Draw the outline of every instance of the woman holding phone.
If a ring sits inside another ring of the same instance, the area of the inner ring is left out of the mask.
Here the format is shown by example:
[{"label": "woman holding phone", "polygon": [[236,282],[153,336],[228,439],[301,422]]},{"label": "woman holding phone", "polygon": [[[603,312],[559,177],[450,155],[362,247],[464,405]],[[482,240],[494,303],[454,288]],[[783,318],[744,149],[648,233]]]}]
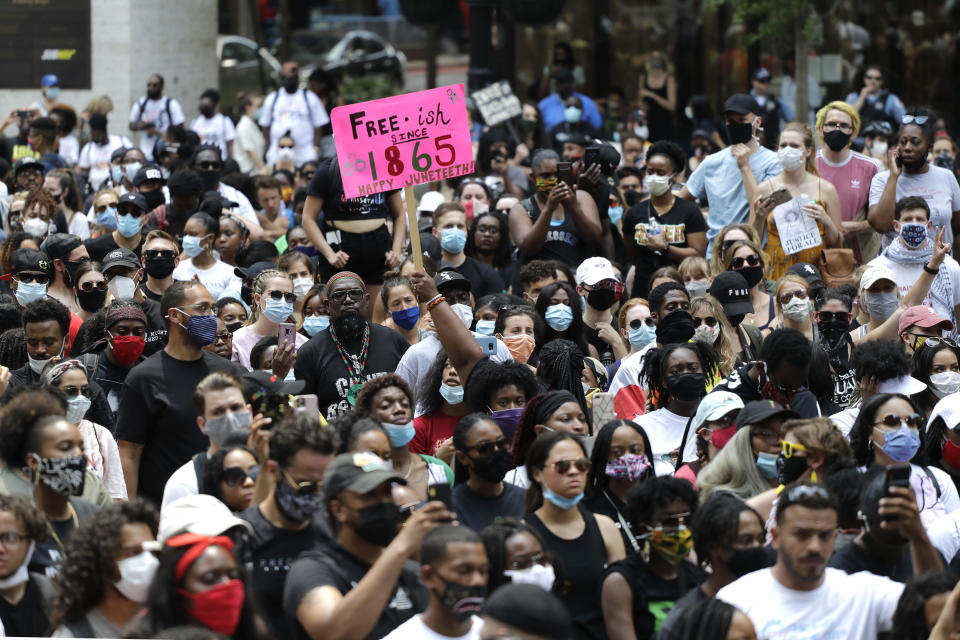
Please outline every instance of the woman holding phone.
[{"label": "woman holding phone", "polygon": [[274,356],[274,372],[279,364],[283,364],[288,371],[292,371],[297,349],[309,339],[305,336],[296,332],[292,317],[296,298],[292,278],[286,273],[277,269],[266,269],[255,278],[253,284],[253,302],[250,315],[245,325],[233,334],[233,360],[249,370],[253,369],[250,359],[252,349],[263,337],[278,336],[278,347]]}]

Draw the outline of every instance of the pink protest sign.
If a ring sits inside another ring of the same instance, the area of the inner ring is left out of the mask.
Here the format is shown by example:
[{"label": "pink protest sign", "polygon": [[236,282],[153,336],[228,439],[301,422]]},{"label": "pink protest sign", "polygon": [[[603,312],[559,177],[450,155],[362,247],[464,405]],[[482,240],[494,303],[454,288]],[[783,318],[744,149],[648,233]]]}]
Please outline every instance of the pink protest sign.
[{"label": "pink protest sign", "polygon": [[463,84],[458,84],[339,107],[332,110],[331,118],[345,196],[351,198],[474,173],[474,161]]}]

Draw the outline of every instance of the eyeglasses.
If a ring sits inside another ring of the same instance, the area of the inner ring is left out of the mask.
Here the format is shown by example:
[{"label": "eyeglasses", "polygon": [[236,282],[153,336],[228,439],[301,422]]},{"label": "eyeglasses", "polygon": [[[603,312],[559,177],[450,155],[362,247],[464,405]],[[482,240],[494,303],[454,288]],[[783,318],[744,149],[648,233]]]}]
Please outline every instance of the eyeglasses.
[{"label": "eyeglasses", "polygon": [[242,487],[248,477],[255,482],[259,474],[259,467],[255,466],[248,471],[246,471],[240,467],[230,467],[223,469],[222,481],[229,487],[234,488]]},{"label": "eyeglasses", "polygon": [[291,292],[289,293],[282,292],[278,290],[273,290],[269,291],[265,291],[263,295],[270,297],[271,299],[279,301],[279,300],[284,299],[289,303],[293,304],[296,300],[296,294]]},{"label": "eyeglasses", "polygon": [[807,449],[804,445],[783,440],[781,443],[781,449],[782,455],[786,458],[791,458],[798,451],[806,453]]},{"label": "eyeglasses", "polygon": [[960,348],[957,342],[951,339],[933,336],[926,336],[914,334],[909,332],[904,332],[915,338],[915,344],[914,349],[917,350],[922,346],[936,347],[941,344],[944,344],[953,348]]},{"label": "eyeglasses", "polygon": [[745,263],[752,267],[760,264],[760,259],[758,255],[754,254],[745,258],[741,257],[736,257],[731,260],[731,269],[735,270],[739,270],[743,268]]},{"label": "eyeglasses", "polygon": [[215,312],[215,307],[208,303],[200,303],[192,305],[185,305],[179,308],[170,307],[174,309],[182,312],[182,309],[195,309],[198,311],[198,315],[204,316],[207,315],[213,315]]},{"label": "eyeglasses", "polygon": [[475,449],[481,457],[487,457],[493,454],[494,450],[507,451],[511,448],[511,440],[505,437],[501,437],[494,441],[484,441],[472,446],[465,447],[464,452],[468,452]]},{"label": "eyeglasses", "polygon": [[699,327],[702,323],[711,328],[715,327],[718,321],[715,317],[711,317],[697,318],[695,316],[694,321],[695,327]]},{"label": "eyeglasses", "polygon": [[837,130],[839,130],[844,133],[852,133],[853,129],[852,125],[845,123],[832,122],[828,122],[823,124],[823,132],[831,132]]},{"label": "eyeglasses", "polygon": [[92,397],[91,387],[88,385],[83,385],[81,388],[74,385],[67,385],[61,389],[68,398],[73,398],[82,395],[88,399]]},{"label": "eyeglasses", "polygon": [[216,333],[214,343],[222,342],[226,343],[232,340],[232,335],[229,331],[222,333]]},{"label": "eyeglasses", "polygon": [[84,282],[79,285],[80,290],[87,292],[91,291],[95,289],[102,291],[107,290],[108,286],[106,280],[102,280],[96,281],[89,280]]},{"label": "eyeglasses", "polygon": [[[780,441],[781,437],[780,433],[769,429],[758,429],[751,432],[751,437],[756,437],[769,444],[776,444]],[[803,445],[794,445],[798,447]]]},{"label": "eyeglasses", "polygon": [[20,283],[34,283],[42,285],[45,285],[49,283],[50,279],[49,275],[43,274],[21,273],[13,278]]},{"label": "eyeglasses", "polygon": [[143,253],[144,256],[148,258],[174,258],[178,255],[176,251],[172,250],[158,250],[145,250]]},{"label": "eyeglasses", "polygon": [[5,547],[9,546],[18,545],[28,539],[26,535],[11,531],[9,531],[0,533],[0,544]]},{"label": "eyeglasses", "polygon": [[365,291],[360,289],[351,289],[349,290],[340,290],[332,292],[329,297],[332,300],[338,303],[344,303],[348,297],[361,302],[365,294]]},{"label": "eyeglasses", "polygon": [[817,313],[819,321],[824,322],[829,322],[835,320],[839,320],[845,322],[849,320],[849,312],[841,312],[821,311]]},{"label": "eyeglasses", "polygon": [[924,125],[929,120],[929,116],[923,116],[906,114],[902,117],[901,122],[903,124],[911,124]]},{"label": "eyeglasses", "polygon": [[640,328],[644,324],[649,327],[655,326],[655,323],[651,317],[641,320],[637,319],[633,320],[629,323],[629,328],[635,330]]},{"label": "eyeglasses", "polygon": [[922,423],[923,419],[919,414],[915,413],[902,418],[895,414],[889,414],[882,417],[879,421],[874,423],[875,429],[879,424],[890,429],[899,429],[903,423],[911,429],[919,430]]},{"label": "eyeglasses", "polygon": [[295,489],[297,493],[304,495],[310,495],[318,493],[321,483],[316,481],[311,481],[295,482],[290,479],[284,471],[284,477],[286,481],[291,487]]},{"label": "eyeglasses", "polygon": [[551,464],[557,473],[564,474],[568,472],[574,465],[579,472],[584,472],[588,471],[591,465],[591,461],[587,458],[584,457],[576,459],[566,459],[557,461]]},{"label": "eyeglasses", "polygon": [[802,300],[807,298],[807,292],[803,290],[795,290],[795,291],[783,293],[777,298],[781,305],[784,305],[788,303],[795,297]]}]

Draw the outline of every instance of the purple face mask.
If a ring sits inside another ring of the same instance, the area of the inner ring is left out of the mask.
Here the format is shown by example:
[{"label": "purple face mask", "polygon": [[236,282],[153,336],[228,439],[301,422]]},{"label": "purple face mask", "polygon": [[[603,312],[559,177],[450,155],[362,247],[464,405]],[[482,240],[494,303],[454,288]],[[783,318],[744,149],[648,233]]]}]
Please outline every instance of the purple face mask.
[{"label": "purple face mask", "polygon": [[524,408],[515,408],[496,411],[492,411],[492,417],[503,433],[508,438],[513,438],[518,428],[519,421],[524,411]]},{"label": "purple face mask", "polygon": [[627,480],[638,480],[646,477],[651,467],[650,463],[646,456],[642,454],[631,454],[629,453],[608,462],[605,468],[605,475],[611,478]]}]

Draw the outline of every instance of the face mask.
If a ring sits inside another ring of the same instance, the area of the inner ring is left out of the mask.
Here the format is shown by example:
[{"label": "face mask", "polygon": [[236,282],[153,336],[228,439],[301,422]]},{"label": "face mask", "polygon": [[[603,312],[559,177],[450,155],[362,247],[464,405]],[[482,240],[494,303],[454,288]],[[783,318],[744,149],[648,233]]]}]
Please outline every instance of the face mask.
[{"label": "face mask", "polygon": [[628,340],[634,349],[640,350],[656,338],[656,331],[655,326],[650,326],[642,323],[639,327],[628,329]]},{"label": "face mask", "polygon": [[647,125],[641,125],[639,126],[635,126],[633,130],[635,135],[643,140],[647,140],[649,136],[649,129]]},{"label": "face mask", "polygon": [[776,462],[778,483],[782,485],[788,485],[800,478],[808,468],[807,459],[804,457],[794,456],[787,458],[781,454],[777,458]]},{"label": "face mask", "polygon": [[277,156],[279,161],[286,161],[288,162],[294,160],[295,156],[295,149],[288,147],[284,147],[282,148],[278,148]]},{"label": "face mask", "polygon": [[916,223],[905,223],[900,225],[900,237],[906,246],[913,249],[917,249],[923,245],[927,237],[925,225]]},{"label": "face mask", "polygon": [[308,277],[293,278],[293,290],[298,300],[302,301],[304,297],[313,285],[313,279]]},{"label": "face mask", "polygon": [[108,207],[102,212],[97,214],[97,224],[110,231],[117,229],[117,212],[116,207]]},{"label": "face mask", "polygon": [[204,316],[188,316],[189,320],[186,326],[180,323],[177,324],[185,330],[197,346],[202,347],[212,343],[214,341],[217,329],[217,318],[214,314]]},{"label": "face mask", "polygon": [[460,303],[452,305],[451,308],[456,314],[467,329],[469,329],[473,321],[473,309],[468,305]]},{"label": "face mask", "polygon": [[219,191],[220,174],[220,170],[203,170],[197,172],[200,176],[204,191]]},{"label": "face mask", "polygon": [[516,434],[519,421],[524,411],[524,408],[514,408],[512,409],[505,409],[491,412],[491,416],[496,424],[500,427],[502,432],[506,437],[511,438]]},{"label": "face mask", "polygon": [[871,151],[876,155],[886,155],[888,148],[888,143],[883,141],[875,141],[872,146]]},{"label": "face mask", "polygon": [[135,556],[116,562],[121,578],[121,580],[113,584],[119,592],[129,600],[141,604],[146,602],[149,589],[159,565],[159,561],[154,554],[147,550]]},{"label": "face mask", "polygon": [[934,374],[929,377],[932,390],[938,398],[942,398],[946,396],[960,391],[960,373],[952,371],[948,371],[940,373]]},{"label": "face mask", "polygon": [[750,267],[746,267],[736,271],[746,279],[748,288],[752,288],[761,282],[764,276],[763,267],[760,265]]},{"label": "face mask", "polygon": [[512,457],[510,451],[497,450],[489,456],[472,460],[473,466],[471,471],[481,478],[490,482],[499,483],[504,477],[511,467],[512,463]]},{"label": "face mask", "polygon": [[362,508],[357,510],[358,520],[356,524],[351,525],[359,537],[376,546],[385,547],[390,544],[396,534],[400,521],[400,514],[395,504],[391,502],[384,502]]},{"label": "face mask", "polygon": [[706,382],[704,373],[684,373],[667,377],[666,382],[667,390],[671,397],[677,400],[687,402],[697,400],[705,395],[705,386]]},{"label": "face mask", "polygon": [[546,323],[553,329],[559,332],[565,331],[571,325],[573,318],[573,311],[567,304],[559,303],[548,307],[545,314]]},{"label": "face mask", "polygon": [[890,292],[878,293],[864,292],[861,298],[867,311],[871,317],[876,321],[882,322],[889,318],[899,305],[898,295],[896,291]]},{"label": "face mask", "polygon": [[611,223],[618,227],[623,214],[623,206],[609,206],[608,209],[608,216]]},{"label": "face mask", "polygon": [[532,335],[526,334],[517,334],[509,336],[503,336],[502,341],[507,347],[511,355],[514,360],[523,364],[527,362],[535,347],[535,339]]},{"label": "face mask", "polygon": [[157,257],[147,257],[145,260],[145,271],[151,277],[157,279],[163,279],[169,276],[174,271],[176,257],[155,256]]},{"label": "face mask", "polygon": [[110,346],[114,357],[123,367],[128,367],[137,361],[141,355],[145,347],[145,342],[144,338],[132,335],[120,336],[114,336],[110,334]]},{"label": "face mask", "polygon": [[414,306],[409,308],[398,311],[392,311],[391,316],[396,324],[405,330],[409,330],[416,326],[420,317],[420,311],[419,306]]},{"label": "face mask", "polygon": [[147,206],[147,211],[151,211],[163,204],[165,200],[163,190],[159,188],[148,192],[141,192],[141,194],[145,199]]},{"label": "face mask", "polygon": [[136,217],[129,214],[119,214],[117,221],[117,229],[122,236],[129,238],[136,236],[140,232],[141,226],[141,217]]},{"label": "face mask", "polygon": [[[232,334],[244,326],[244,321],[236,321],[236,322],[225,324],[225,328]],[[304,324],[306,324],[306,320],[304,320]]]},{"label": "face mask", "polygon": [[584,395],[586,396],[592,391],[592,387],[591,387],[586,383],[581,381],[581,383]]},{"label": "face mask", "polygon": [[593,308],[602,311],[609,309],[616,303],[616,292],[612,289],[603,288],[605,289],[598,289],[588,292],[586,298],[587,303]]},{"label": "face mask", "polygon": [[759,452],[756,461],[756,465],[759,471],[764,478],[771,479],[778,477],[777,463],[778,457],[776,454],[772,454],[765,452]]},{"label": "face mask", "polygon": [[645,184],[652,195],[658,197],[666,193],[670,188],[671,182],[672,180],[670,176],[648,175],[645,178]]},{"label": "face mask", "polygon": [[691,280],[684,285],[691,299],[695,297],[701,297],[707,295],[709,288],[709,282],[702,280],[699,281],[695,280]]},{"label": "face mask", "polygon": [[19,282],[15,293],[15,297],[21,306],[25,306],[29,303],[33,301],[45,298],[47,294],[47,284]]},{"label": "face mask", "polygon": [[78,496],[82,494],[85,482],[86,461],[83,455],[77,455],[58,458],[41,458],[35,454],[31,454],[38,464],[37,473],[40,480],[55,492],[67,496]]},{"label": "face mask", "polygon": [[[28,362],[29,366],[34,373],[39,376],[48,363],[50,362],[50,358],[42,359],[36,359],[28,355]],[[61,352],[56,356],[62,355],[63,347],[61,347]]]},{"label": "face mask", "polygon": [[537,177],[535,181],[537,191],[543,194],[546,194],[552,191],[558,184],[558,177],[546,178],[541,178]]},{"label": "face mask", "polygon": [[635,481],[645,478],[649,473],[651,469],[651,465],[647,457],[642,454],[633,454],[629,453],[608,462],[604,471],[605,475],[610,478],[631,481]]},{"label": "face mask", "polygon": [[835,318],[828,321],[823,321],[816,323],[820,334],[828,347],[832,348],[840,343],[845,341],[845,338],[849,330],[849,322],[841,318]]},{"label": "face mask", "polygon": [[441,384],[439,391],[442,398],[447,402],[452,405],[460,404],[463,400],[464,394],[464,390],[462,386],[452,386],[444,384]]},{"label": "face mask", "polygon": [[733,315],[727,315],[728,321],[732,327],[739,327],[742,323],[745,318],[745,314],[737,314]]},{"label": "face mask", "polygon": [[579,122],[582,118],[583,112],[581,108],[573,106],[567,106],[564,110],[564,117],[566,122],[572,124]]},{"label": "face mask", "polygon": [[809,301],[806,299],[801,299],[794,297],[786,304],[782,306],[782,312],[785,317],[794,321],[801,321],[808,317],[809,313]]},{"label": "face mask", "polygon": [[61,90],[57,87],[49,87],[46,92],[47,98],[51,100],[56,100],[59,96]]},{"label": "face mask", "polygon": [[47,235],[49,228],[49,223],[46,222],[39,218],[31,218],[24,221],[23,226],[23,230],[27,233],[35,237],[43,237]]},{"label": "face mask", "polygon": [[132,162],[122,166],[124,166],[124,172],[127,179],[131,182],[135,179],[134,178],[142,166],[141,162]]},{"label": "face mask", "polygon": [[0,579],[0,589],[10,589],[25,583],[30,579],[28,568],[36,548],[36,542],[31,540],[30,544],[23,561],[14,573],[5,578]]},{"label": "face mask", "polygon": [[68,407],[66,413],[66,420],[74,424],[79,424],[82,419],[91,405],[91,399],[80,394],[68,400]]},{"label": "face mask", "polygon": [[726,127],[731,145],[734,144],[747,144],[753,139],[753,123],[726,122]]},{"label": "face mask", "polygon": [[295,246],[295,250],[302,253],[307,256],[312,258],[318,255],[318,251],[316,247],[311,245],[300,245],[296,247]]},{"label": "face mask", "polygon": [[452,254],[458,254],[464,249],[467,238],[466,232],[457,228],[450,228],[440,230],[440,242],[442,249]]},{"label": "face mask", "polygon": [[305,522],[312,519],[317,511],[323,506],[323,493],[300,494],[282,477],[275,487],[274,497],[278,507],[288,518],[297,522]]},{"label": "face mask", "polygon": [[715,429],[711,431],[710,438],[710,442],[717,450],[722,450],[723,448],[736,432],[736,425],[732,425],[722,429]]},{"label": "face mask", "polygon": [[475,331],[481,335],[492,336],[494,335],[495,326],[496,320],[478,320],[476,324]]},{"label": "face mask", "polygon": [[719,336],[720,332],[720,328],[719,324],[712,327],[710,327],[705,324],[700,324],[695,330],[694,339],[711,345],[715,343]]},{"label": "face mask", "polygon": [[227,582],[218,584],[200,593],[194,594],[178,588],[179,593],[190,601],[188,608],[190,614],[211,631],[227,636],[232,636],[236,630],[241,616],[245,597],[244,584],[240,579],[234,579]]},{"label": "face mask", "polygon": [[323,315],[319,316],[309,316],[303,320],[303,328],[310,337],[317,335],[320,332],[328,328],[330,323],[329,316]]},{"label": "face mask", "polygon": [[778,159],[781,166],[785,171],[792,171],[803,167],[805,160],[803,150],[793,147],[783,147],[778,150]]},{"label": "face mask", "polygon": [[446,580],[438,572],[433,572],[447,587],[442,595],[433,592],[438,598],[445,611],[454,619],[460,622],[464,622],[480,612],[485,601],[486,585],[472,586],[464,585]]},{"label": "face mask", "polygon": [[205,430],[206,434],[211,441],[219,447],[223,447],[230,436],[235,434],[247,436],[249,433],[252,421],[252,417],[249,411],[245,410],[233,412],[228,412],[221,416],[214,418],[205,421]]},{"label": "face mask", "polygon": [[669,563],[675,565],[679,564],[690,552],[693,546],[692,533],[686,526],[680,525],[675,532],[666,532],[654,530],[651,536],[651,548],[654,550]]},{"label": "face mask", "polygon": [[191,258],[199,256],[205,250],[202,244],[203,238],[190,235],[184,235],[182,244],[184,252]]},{"label": "face mask", "polygon": [[413,438],[415,434],[415,429],[412,421],[401,425],[386,423],[381,423],[387,432],[390,440],[391,447],[398,448],[406,446]]},{"label": "face mask", "polygon": [[80,306],[84,311],[94,313],[103,307],[106,299],[107,291],[94,289],[90,291],[76,290],[77,299]]},{"label": "face mask", "polygon": [[535,564],[528,568],[523,570],[505,570],[504,575],[510,578],[512,583],[519,584],[531,584],[539,587],[545,591],[550,592],[555,581],[555,571],[552,565],[547,565]]},{"label": "face mask", "polygon": [[663,318],[655,327],[657,342],[663,345],[681,343],[685,343],[692,339],[695,332],[695,328],[692,317],[687,310],[677,309]]},{"label": "face mask", "polygon": [[136,290],[136,283],[132,278],[125,276],[116,276],[108,282],[108,289],[113,297],[119,300],[130,300],[134,298]]},{"label": "face mask", "polygon": [[941,455],[943,459],[948,465],[954,469],[960,469],[960,447],[953,444],[948,438],[943,446]]},{"label": "face mask", "polygon": [[907,462],[913,458],[918,450],[921,443],[919,435],[916,431],[909,429],[906,425],[902,425],[896,432],[885,432],[885,442],[882,448],[883,452],[895,461],[902,463]]},{"label": "face mask", "polygon": [[265,316],[271,321],[275,323],[281,323],[286,322],[289,317],[293,312],[293,303],[288,302],[284,299],[276,300],[271,297],[267,299],[265,307],[262,310]]},{"label": "face mask", "polygon": [[745,549],[734,549],[730,558],[724,562],[733,574],[738,577],[766,568],[769,564],[767,557],[767,553],[765,547],[750,547]]},{"label": "face mask", "polygon": [[823,134],[824,141],[831,150],[838,152],[845,148],[850,141],[851,135],[843,132],[838,129]]},{"label": "face mask", "polygon": [[557,507],[563,510],[568,510],[576,507],[583,498],[583,494],[582,492],[573,497],[569,498],[559,495],[554,492],[544,484],[543,489],[543,497]]}]

